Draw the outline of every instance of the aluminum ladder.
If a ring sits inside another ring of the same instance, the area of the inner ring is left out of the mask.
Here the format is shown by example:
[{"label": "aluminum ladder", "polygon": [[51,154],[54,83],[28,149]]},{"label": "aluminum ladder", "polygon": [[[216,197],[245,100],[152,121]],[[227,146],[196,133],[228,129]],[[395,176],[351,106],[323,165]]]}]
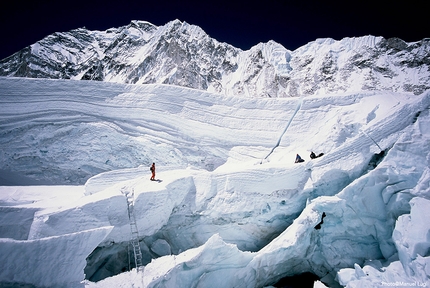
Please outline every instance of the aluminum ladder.
[{"label": "aluminum ladder", "polygon": [[130,223],[131,233],[131,238],[129,243],[132,247],[134,256],[135,263],[135,267],[139,270],[139,267],[143,266],[142,259],[142,254],[139,242],[139,238],[135,215],[134,210],[134,189],[130,192],[124,188],[122,188],[121,191],[125,196],[127,201],[128,214]]}]

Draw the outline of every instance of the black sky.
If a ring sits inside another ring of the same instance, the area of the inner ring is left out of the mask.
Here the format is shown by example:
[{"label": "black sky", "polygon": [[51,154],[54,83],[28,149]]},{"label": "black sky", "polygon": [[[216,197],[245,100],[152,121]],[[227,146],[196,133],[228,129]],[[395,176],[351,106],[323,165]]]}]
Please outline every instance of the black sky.
[{"label": "black sky", "polygon": [[228,43],[245,50],[259,43],[274,40],[288,49],[293,50],[319,38],[329,37],[339,40],[345,37],[356,37],[368,35],[381,36],[386,38],[397,37],[409,42],[417,41],[430,36],[427,8],[424,1],[329,1],[308,1],[304,0],[290,1],[274,0],[252,1],[217,0],[207,1],[188,0],[178,1],[156,0],[147,1],[107,0],[75,0],[69,1],[37,0],[16,0],[8,2],[4,1],[0,5],[0,24],[1,30],[0,60],[55,32],[63,32],[82,27],[92,30],[104,30],[129,24],[131,20],[145,20],[159,26],[176,19],[199,26],[208,34],[219,41]]}]

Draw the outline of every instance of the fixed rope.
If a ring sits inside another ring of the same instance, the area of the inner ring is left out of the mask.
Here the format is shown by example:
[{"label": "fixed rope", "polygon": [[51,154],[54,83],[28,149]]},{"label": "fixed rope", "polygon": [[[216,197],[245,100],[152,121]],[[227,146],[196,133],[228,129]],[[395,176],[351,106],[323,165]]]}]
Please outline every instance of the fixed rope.
[{"label": "fixed rope", "polygon": [[294,118],[298,112],[300,110],[303,103],[303,96],[301,96],[295,109],[291,117],[288,122],[283,131],[278,139],[277,143],[275,145],[267,155],[264,159],[261,160],[260,164],[262,164],[264,160],[266,160],[274,151],[280,144],[283,137],[290,126]]}]

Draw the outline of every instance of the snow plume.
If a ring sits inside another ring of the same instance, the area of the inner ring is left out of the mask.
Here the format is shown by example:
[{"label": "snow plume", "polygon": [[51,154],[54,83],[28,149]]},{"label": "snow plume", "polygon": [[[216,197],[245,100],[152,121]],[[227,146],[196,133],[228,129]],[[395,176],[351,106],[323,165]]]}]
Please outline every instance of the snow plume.
[{"label": "snow plume", "polygon": [[[395,283],[427,284],[429,277],[429,246],[427,217],[430,197],[430,92],[417,95],[379,91],[303,97],[298,105],[298,99],[281,99],[234,97],[167,85],[131,85],[95,82],[8,78],[0,78],[0,133],[2,182],[17,185],[31,182],[78,185],[74,186],[0,186],[0,216],[1,282],[10,285],[110,287],[261,287],[274,284],[282,278],[309,272],[321,279],[315,286],[381,287]],[[137,270],[129,266],[131,231],[126,199],[121,191],[134,191],[133,207],[145,268]],[[156,181],[150,181],[149,164],[156,162]],[[305,159],[305,163],[293,163],[297,153]],[[311,151],[324,156],[311,160],[308,156]],[[66,265],[72,266],[70,275],[62,276]],[[47,259],[58,267],[38,265]]]}]

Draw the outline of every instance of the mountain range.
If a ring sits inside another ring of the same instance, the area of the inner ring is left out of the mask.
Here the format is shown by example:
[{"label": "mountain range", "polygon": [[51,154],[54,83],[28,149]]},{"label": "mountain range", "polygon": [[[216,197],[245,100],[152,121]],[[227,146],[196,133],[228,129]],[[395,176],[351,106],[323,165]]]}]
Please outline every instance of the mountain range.
[{"label": "mountain range", "polygon": [[273,41],[258,44],[245,51],[212,38],[199,27],[175,19],[163,26],[156,26],[146,21],[132,21],[129,25],[104,31],[91,31],[84,28],[54,33],[0,61],[0,76],[104,81],[127,84],[169,84],[229,95],[241,95],[255,97],[292,97],[302,95],[349,93],[360,91],[380,90],[411,93],[417,95],[430,88],[430,37],[417,42],[409,43],[397,38],[386,39],[382,37],[367,36],[337,40],[328,38],[318,39],[292,51]]}]

